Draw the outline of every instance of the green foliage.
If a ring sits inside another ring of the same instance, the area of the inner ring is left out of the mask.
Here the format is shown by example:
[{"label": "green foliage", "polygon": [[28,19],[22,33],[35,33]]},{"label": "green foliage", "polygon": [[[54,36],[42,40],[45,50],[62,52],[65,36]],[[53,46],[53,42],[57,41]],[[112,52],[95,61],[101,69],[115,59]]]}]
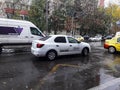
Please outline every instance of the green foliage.
[{"label": "green foliage", "polygon": [[[83,34],[88,33],[93,35],[94,34],[98,34],[98,33],[102,34],[106,33],[109,27],[110,27],[111,21],[111,16],[108,14],[106,14],[105,10],[97,7],[97,1],[91,0],[57,0],[61,3],[57,4],[55,4],[53,10],[52,14],[48,19],[48,29],[50,33],[50,30],[53,30],[55,35],[58,31],[62,31],[65,27],[65,23],[67,19],[71,19],[67,21],[71,21],[72,19],[70,18],[74,18],[75,22],[74,20],[73,23],[77,23],[77,24],[79,27],[80,32]],[[29,13],[29,20],[31,21],[38,27],[42,30],[46,29],[45,28],[45,0],[33,0]],[[70,25],[72,24],[67,24]],[[72,30],[71,28],[70,30]]]},{"label": "green foliage", "polygon": [[80,29],[80,34],[87,34],[94,35],[100,33],[98,34],[103,34],[107,32],[108,28],[109,26],[110,28],[111,21],[110,16],[105,13],[104,9],[99,9],[97,6],[97,2],[96,2],[93,0],[75,0],[75,6],[76,14],[80,28],[79,31]]},{"label": "green foliage", "polygon": [[29,15],[29,20],[35,24],[36,26],[42,30],[46,29],[45,28],[45,0],[33,0],[32,4],[30,8]]},{"label": "green foliage", "polygon": [[50,29],[54,30],[54,34],[57,34],[58,31],[62,31],[64,28],[64,23],[66,16],[66,0],[60,0],[61,2],[62,3],[58,6],[54,7],[54,10],[51,17],[51,24],[52,28]]},{"label": "green foliage", "polygon": [[114,24],[119,20],[120,20],[120,6],[116,5],[112,5],[110,6],[105,9],[107,14],[111,16],[112,20],[113,25]]}]

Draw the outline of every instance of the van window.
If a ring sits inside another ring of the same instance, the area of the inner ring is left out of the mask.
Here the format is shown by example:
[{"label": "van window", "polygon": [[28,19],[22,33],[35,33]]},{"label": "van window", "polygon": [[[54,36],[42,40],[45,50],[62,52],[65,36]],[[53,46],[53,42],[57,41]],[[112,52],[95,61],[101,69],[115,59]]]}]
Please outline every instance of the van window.
[{"label": "van window", "polygon": [[0,35],[20,35],[21,31],[22,33],[23,28],[10,27],[6,27],[0,26]]},{"label": "van window", "polygon": [[41,32],[37,29],[33,27],[30,27],[31,34],[41,36],[43,36]]}]

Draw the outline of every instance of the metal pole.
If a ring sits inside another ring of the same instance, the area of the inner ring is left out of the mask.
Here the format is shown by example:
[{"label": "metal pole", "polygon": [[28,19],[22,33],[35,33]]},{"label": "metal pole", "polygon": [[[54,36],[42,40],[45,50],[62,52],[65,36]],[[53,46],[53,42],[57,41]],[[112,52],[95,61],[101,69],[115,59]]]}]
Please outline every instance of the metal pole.
[{"label": "metal pole", "polygon": [[48,35],[48,3],[49,5],[48,1],[49,0],[46,0],[46,35]]}]

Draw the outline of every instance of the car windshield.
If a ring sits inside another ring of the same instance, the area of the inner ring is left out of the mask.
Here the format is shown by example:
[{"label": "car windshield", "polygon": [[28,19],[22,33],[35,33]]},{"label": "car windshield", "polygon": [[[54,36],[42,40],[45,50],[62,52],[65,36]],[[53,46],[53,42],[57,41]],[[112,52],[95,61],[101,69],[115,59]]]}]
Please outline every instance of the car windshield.
[{"label": "car windshield", "polygon": [[38,40],[45,41],[51,37],[52,36],[48,36],[44,37]]}]

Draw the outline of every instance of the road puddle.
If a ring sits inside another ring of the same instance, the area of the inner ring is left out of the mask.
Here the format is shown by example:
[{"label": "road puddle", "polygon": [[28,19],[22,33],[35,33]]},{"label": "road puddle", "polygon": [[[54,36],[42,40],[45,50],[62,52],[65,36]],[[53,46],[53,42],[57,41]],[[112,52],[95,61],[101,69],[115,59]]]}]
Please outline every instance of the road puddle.
[{"label": "road puddle", "polygon": [[99,85],[103,84],[111,80],[115,79],[116,78],[108,74],[105,74],[109,71],[103,68],[100,68],[100,66],[93,65],[93,66],[90,64],[85,64],[81,66],[77,65],[61,64],[57,64],[57,65],[53,67],[49,73],[42,79],[40,81],[36,87],[35,86],[35,90],[48,90],[46,89],[55,90],[53,89],[60,90],[71,90],[75,89],[76,90],[81,90],[78,88],[82,88],[82,90],[86,90],[90,88],[95,87]]},{"label": "road puddle", "polygon": [[90,90],[120,90],[120,58],[119,53],[111,55],[105,57],[105,60],[103,62],[104,68],[101,68],[100,71],[100,84],[97,86],[93,88],[89,89]]}]

